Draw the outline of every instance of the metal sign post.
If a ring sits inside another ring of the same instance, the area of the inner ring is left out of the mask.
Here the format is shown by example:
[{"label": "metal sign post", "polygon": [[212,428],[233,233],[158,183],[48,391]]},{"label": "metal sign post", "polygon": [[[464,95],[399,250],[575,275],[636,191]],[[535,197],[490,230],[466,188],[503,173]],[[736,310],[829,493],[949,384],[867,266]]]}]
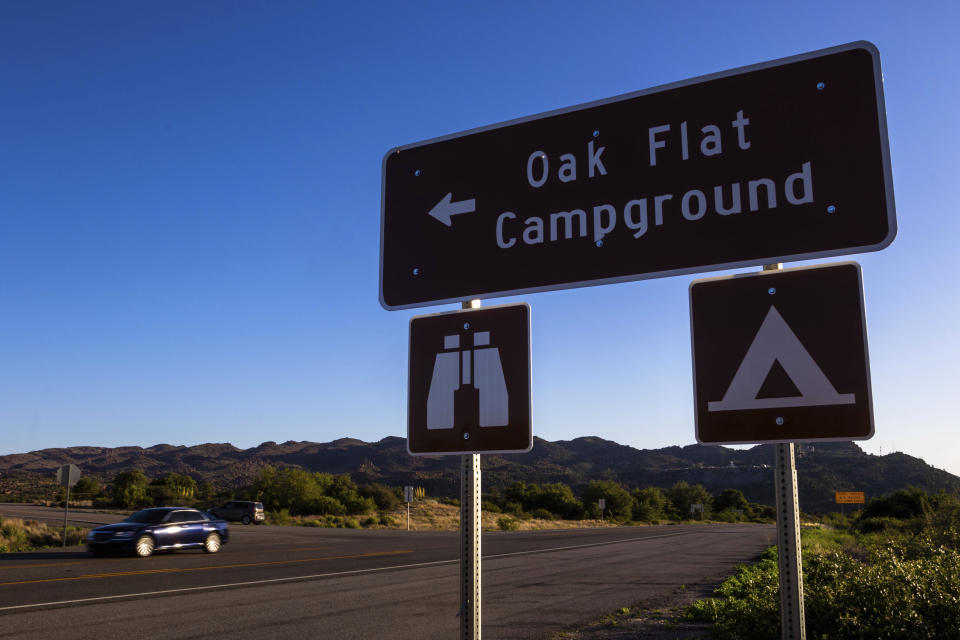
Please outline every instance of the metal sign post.
[{"label": "metal sign post", "polygon": [[[781,640],[806,640],[802,572],[802,556],[800,538],[798,495],[794,450],[794,442],[776,444],[777,459],[775,480],[778,545],[778,563],[781,604]],[[776,271],[782,268],[780,262],[763,266],[763,271]]]},{"label": "metal sign post", "polygon": [[406,528],[408,532],[410,529],[410,504],[414,498],[414,488],[411,486],[404,486],[404,494],[406,505],[406,516],[407,514],[406,523]]},{"label": "metal sign post", "polygon": [[797,485],[794,450],[794,443],[780,443],[775,445],[777,454],[776,475],[776,490],[779,580],[781,599],[781,627],[783,640],[806,640],[802,571],[802,556],[799,531],[799,515]]},{"label": "metal sign post", "polygon": [[66,488],[65,508],[62,541],[62,546],[66,547],[67,527],[68,509],[70,493],[70,488],[77,483],[80,477],[80,469],[75,465],[71,464],[67,464],[61,466],[57,471],[56,476],[59,483]]},{"label": "metal sign post", "polygon": [[[461,546],[461,587],[460,640],[481,640],[481,533],[482,529],[481,510],[481,477],[480,454],[472,453],[461,455],[461,489],[460,512]],[[480,300],[473,300],[462,304],[464,309],[476,308],[480,306]]]},{"label": "metal sign post", "polygon": [[461,457],[461,582],[460,640],[480,640],[481,636],[481,510],[480,506],[481,480],[480,454],[466,454]]}]

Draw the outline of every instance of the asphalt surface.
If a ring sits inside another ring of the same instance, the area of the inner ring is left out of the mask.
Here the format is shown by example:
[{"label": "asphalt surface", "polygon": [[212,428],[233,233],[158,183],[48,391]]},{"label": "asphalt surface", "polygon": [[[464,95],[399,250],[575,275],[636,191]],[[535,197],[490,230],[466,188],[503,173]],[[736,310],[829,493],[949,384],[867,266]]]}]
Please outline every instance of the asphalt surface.
[{"label": "asphalt surface", "polygon": [[[459,533],[453,532],[413,532],[386,530],[337,530],[299,527],[245,526],[231,525],[231,541],[218,554],[185,551],[143,559],[127,557],[92,558],[80,548],[0,555],[0,638],[74,638],[161,635],[165,638],[213,638],[251,631],[262,636],[418,639],[458,638]],[[491,639],[532,639],[587,621],[642,600],[668,595],[681,587],[716,583],[738,563],[750,561],[775,541],[775,528],[765,525],[680,525],[531,532],[484,532],[483,537],[483,636]]]}]

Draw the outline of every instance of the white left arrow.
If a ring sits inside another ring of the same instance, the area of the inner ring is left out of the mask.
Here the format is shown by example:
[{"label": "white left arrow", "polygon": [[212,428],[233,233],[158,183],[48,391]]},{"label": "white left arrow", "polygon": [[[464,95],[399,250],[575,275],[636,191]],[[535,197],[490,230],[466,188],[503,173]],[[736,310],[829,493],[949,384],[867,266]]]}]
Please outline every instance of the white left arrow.
[{"label": "white left arrow", "polygon": [[476,200],[472,198],[456,202],[452,202],[452,193],[449,193],[429,211],[429,215],[449,227],[452,226],[452,216],[476,211]]}]

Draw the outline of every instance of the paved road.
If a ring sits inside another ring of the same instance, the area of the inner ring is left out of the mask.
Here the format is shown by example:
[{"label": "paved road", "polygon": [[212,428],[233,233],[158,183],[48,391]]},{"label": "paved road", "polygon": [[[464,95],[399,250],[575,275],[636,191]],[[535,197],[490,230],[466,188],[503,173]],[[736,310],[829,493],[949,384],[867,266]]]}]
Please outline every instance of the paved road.
[{"label": "paved road", "polygon": [[[263,637],[301,637],[421,639],[457,638],[458,578],[458,533],[328,529],[232,525],[230,543],[217,555],[188,551],[147,558],[90,558],[79,548],[0,555],[0,638],[76,638],[160,635],[166,639],[223,637],[236,632],[252,632]],[[488,639],[529,639],[603,615],[619,607],[672,592],[679,587],[715,583],[738,563],[748,561],[776,540],[772,525],[680,525],[535,532],[490,532],[483,535],[483,634]]]},{"label": "paved road", "polygon": [[[16,503],[0,503],[0,516],[6,517],[40,521],[54,526],[63,524],[64,512],[62,505],[58,508]],[[68,524],[85,527],[93,527],[121,521],[126,516],[85,509],[75,508],[68,511]]]}]

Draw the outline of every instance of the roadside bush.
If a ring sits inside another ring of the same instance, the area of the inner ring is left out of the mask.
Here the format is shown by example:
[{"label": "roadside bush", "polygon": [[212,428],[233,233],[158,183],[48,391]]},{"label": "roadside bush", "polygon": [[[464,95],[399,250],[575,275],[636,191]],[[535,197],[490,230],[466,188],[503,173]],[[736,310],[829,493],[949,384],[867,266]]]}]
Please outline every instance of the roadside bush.
[{"label": "roadside bush", "polygon": [[481,504],[481,509],[488,512],[495,513],[501,513],[501,508],[497,504],[493,502],[488,500],[484,500]]},{"label": "roadside bush", "polygon": [[897,534],[915,528],[911,526],[911,522],[890,517],[865,517],[857,520],[854,526],[855,530],[865,533],[880,533]]},{"label": "roadside bush", "polygon": [[530,512],[530,516],[535,519],[548,520],[552,521],[557,519],[556,515],[550,511],[544,508],[538,508]]},{"label": "roadside bush", "polygon": [[388,515],[384,514],[379,517],[379,523],[384,526],[391,527],[396,525],[397,523],[396,519]]},{"label": "roadside bush", "polygon": [[357,529],[361,528],[361,526],[357,519],[353,518],[346,518],[343,522],[343,527],[351,529]]},{"label": "roadside bush", "polygon": [[498,518],[497,523],[498,529],[502,531],[511,531],[519,529],[519,523],[516,518],[510,517],[505,517]]},{"label": "roadside bush", "polygon": [[[958,637],[960,626],[960,551],[938,544],[927,533],[915,536],[903,536],[875,546],[863,562],[845,552],[809,553],[803,557],[806,624],[808,637],[836,640],[857,639],[880,639],[927,640]],[[713,623],[713,636],[720,639],[763,640],[779,636],[779,591],[775,548],[770,548],[757,565],[738,567],[734,575],[717,588],[713,599],[698,601],[685,610],[689,618]]]},{"label": "roadside bush", "polygon": [[364,528],[366,528],[377,525],[379,521],[378,518],[371,517],[367,517],[360,522],[360,525]]},{"label": "roadside bush", "polygon": [[732,509],[728,508],[718,512],[716,512],[710,516],[712,520],[729,523],[741,522],[747,519],[743,514],[738,513]]},{"label": "roadside bush", "polygon": [[523,512],[523,508],[521,504],[516,502],[506,502],[503,506],[502,511],[503,513],[512,515],[518,518]]},{"label": "roadside bush", "polygon": [[[63,529],[59,527],[53,527],[37,521],[12,518],[0,518],[0,547],[3,553],[12,552],[20,552],[53,547],[60,547],[63,543]],[[67,526],[66,537],[67,546],[74,546],[83,544],[87,529],[71,526]]]},{"label": "roadside bush", "polygon": [[329,496],[319,496],[310,503],[307,510],[309,513],[325,515],[345,515],[348,509],[338,500]]},{"label": "roadside bush", "polygon": [[382,511],[391,511],[399,508],[401,501],[401,497],[399,494],[399,489],[390,488],[380,484],[369,484],[361,487],[359,491],[360,496],[374,500],[376,508]]},{"label": "roadside bush", "polygon": [[280,510],[268,511],[265,513],[266,519],[270,524],[279,525],[288,525],[293,524],[293,520],[288,509],[278,509]]}]

